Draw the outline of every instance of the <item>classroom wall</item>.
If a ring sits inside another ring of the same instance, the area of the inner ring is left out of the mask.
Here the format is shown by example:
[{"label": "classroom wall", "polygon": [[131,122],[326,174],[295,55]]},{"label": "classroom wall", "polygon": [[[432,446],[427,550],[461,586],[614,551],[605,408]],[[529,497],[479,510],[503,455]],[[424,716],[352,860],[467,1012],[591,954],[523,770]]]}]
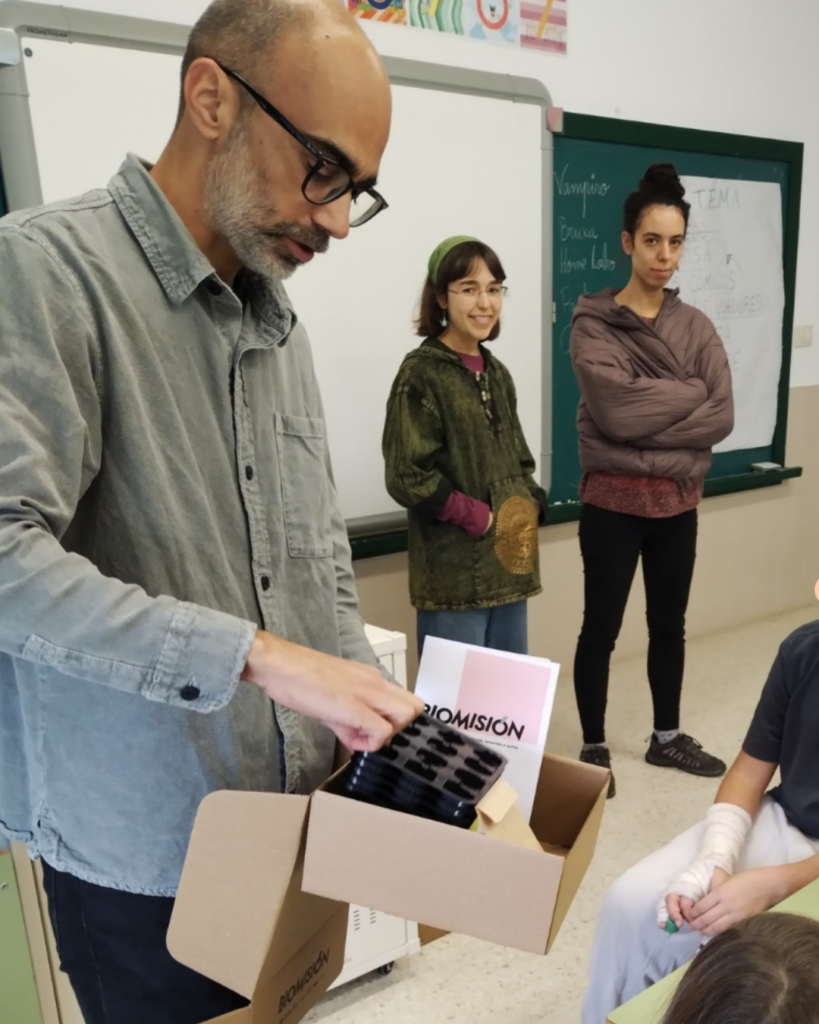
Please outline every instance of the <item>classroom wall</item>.
[{"label": "classroom wall", "polygon": [[[541,78],[557,105],[574,112],[802,141],[806,147],[795,323],[818,323],[819,294],[813,285],[819,273],[819,205],[811,181],[816,179],[819,124],[813,105],[819,82],[814,50],[819,33],[819,4],[804,0],[775,5],[759,0],[690,0],[684,5],[654,0],[569,0],[569,55],[565,58],[518,52],[443,35],[369,24],[367,30],[383,54]],[[706,500],[701,511],[699,553],[688,622],[689,636],[718,631],[811,603],[819,568],[819,450],[819,336],[812,348],[793,351],[787,464],[804,466],[804,477],[774,488]],[[582,571],[574,523],[542,529],[540,551],[546,593],[530,603],[531,651],[561,662],[569,676],[582,613]],[[356,562],[363,613],[371,622],[407,632],[414,648],[414,615],[407,599],[406,555]],[[645,650],[644,594],[639,579],[633,591],[616,656],[636,655]]]}]

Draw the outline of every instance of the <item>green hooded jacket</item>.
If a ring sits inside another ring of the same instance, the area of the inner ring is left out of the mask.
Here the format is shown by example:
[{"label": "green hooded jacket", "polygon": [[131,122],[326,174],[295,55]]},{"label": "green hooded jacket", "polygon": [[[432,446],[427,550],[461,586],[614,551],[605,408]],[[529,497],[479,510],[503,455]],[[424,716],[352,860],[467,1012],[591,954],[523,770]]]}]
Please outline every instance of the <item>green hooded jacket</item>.
[{"label": "green hooded jacket", "polygon": [[[409,510],[409,579],[412,604],[421,610],[462,610],[493,607],[531,597],[540,592],[537,525],[545,520],[547,496],[534,480],[535,463],[524,438],[517,413],[515,387],[507,368],[483,346],[484,374],[474,374],[457,355],[438,339],[429,339],[405,357],[389,396],[383,442],[387,489],[394,500]],[[453,490],[491,505],[493,524],[483,538],[473,539],[459,526],[437,520]]]}]

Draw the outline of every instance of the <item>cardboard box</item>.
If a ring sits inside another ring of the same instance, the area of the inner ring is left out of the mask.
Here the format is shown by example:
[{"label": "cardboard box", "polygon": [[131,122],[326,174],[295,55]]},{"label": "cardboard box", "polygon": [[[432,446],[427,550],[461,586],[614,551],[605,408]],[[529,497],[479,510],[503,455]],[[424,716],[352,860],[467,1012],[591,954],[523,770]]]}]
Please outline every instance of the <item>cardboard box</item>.
[{"label": "cardboard box", "polygon": [[168,934],[168,949],[177,960],[249,999],[249,1007],[213,1019],[209,1024],[298,1024],[343,970],[349,903],[541,954],[549,951],[592,857],[606,799],[609,775],[608,771],[551,755],[544,755],[530,829],[515,802],[515,794],[501,779],[479,805],[486,835],[371,806],[333,793],[333,778],[312,797],[222,791],[207,796],[198,810]]},{"label": "cardboard box", "polygon": [[608,791],[609,771],[547,753],[542,762],[530,830],[516,806],[506,798],[500,782],[481,818],[488,834],[464,830],[362,803],[333,792],[333,779],[312,797],[304,866],[303,889],[318,896],[360,904],[434,927],[541,954],[549,951],[592,858]]},{"label": "cardboard box", "polygon": [[297,1024],[319,999],[343,969],[348,919],[348,905],[302,892],[302,872],[309,797],[221,791],[204,799],[197,814],[167,939],[169,951],[179,961],[249,999],[249,1007],[212,1019],[225,1024]]}]

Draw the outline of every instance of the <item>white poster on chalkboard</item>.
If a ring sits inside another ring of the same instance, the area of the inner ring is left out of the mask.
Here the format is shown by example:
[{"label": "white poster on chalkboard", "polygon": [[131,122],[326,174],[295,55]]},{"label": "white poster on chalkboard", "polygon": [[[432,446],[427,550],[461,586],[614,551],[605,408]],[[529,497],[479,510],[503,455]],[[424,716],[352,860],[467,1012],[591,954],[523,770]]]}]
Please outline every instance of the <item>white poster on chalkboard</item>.
[{"label": "white poster on chalkboard", "polygon": [[784,305],[782,198],[779,183],[682,176],[687,198],[692,205],[686,244],[674,285],[680,288],[682,300],[702,310],[713,321],[725,345],[731,366],[735,403],[735,428],[729,437],[714,448],[717,453],[771,445],[776,422],[778,390],[782,357],[782,336]]}]

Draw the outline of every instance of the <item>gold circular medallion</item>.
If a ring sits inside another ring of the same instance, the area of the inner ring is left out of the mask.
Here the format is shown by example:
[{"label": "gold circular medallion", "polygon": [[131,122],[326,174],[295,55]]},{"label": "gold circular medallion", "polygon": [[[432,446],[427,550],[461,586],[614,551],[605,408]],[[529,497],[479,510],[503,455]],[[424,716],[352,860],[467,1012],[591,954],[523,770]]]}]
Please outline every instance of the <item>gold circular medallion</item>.
[{"label": "gold circular medallion", "polygon": [[506,500],[501,506],[496,518],[496,527],[495,552],[502,566],[509,572],[516,575],[531,574],[535,569],[537,557],[537,528],[538,516],[535,504],[529,499],[520,496],[516,496]]}]

